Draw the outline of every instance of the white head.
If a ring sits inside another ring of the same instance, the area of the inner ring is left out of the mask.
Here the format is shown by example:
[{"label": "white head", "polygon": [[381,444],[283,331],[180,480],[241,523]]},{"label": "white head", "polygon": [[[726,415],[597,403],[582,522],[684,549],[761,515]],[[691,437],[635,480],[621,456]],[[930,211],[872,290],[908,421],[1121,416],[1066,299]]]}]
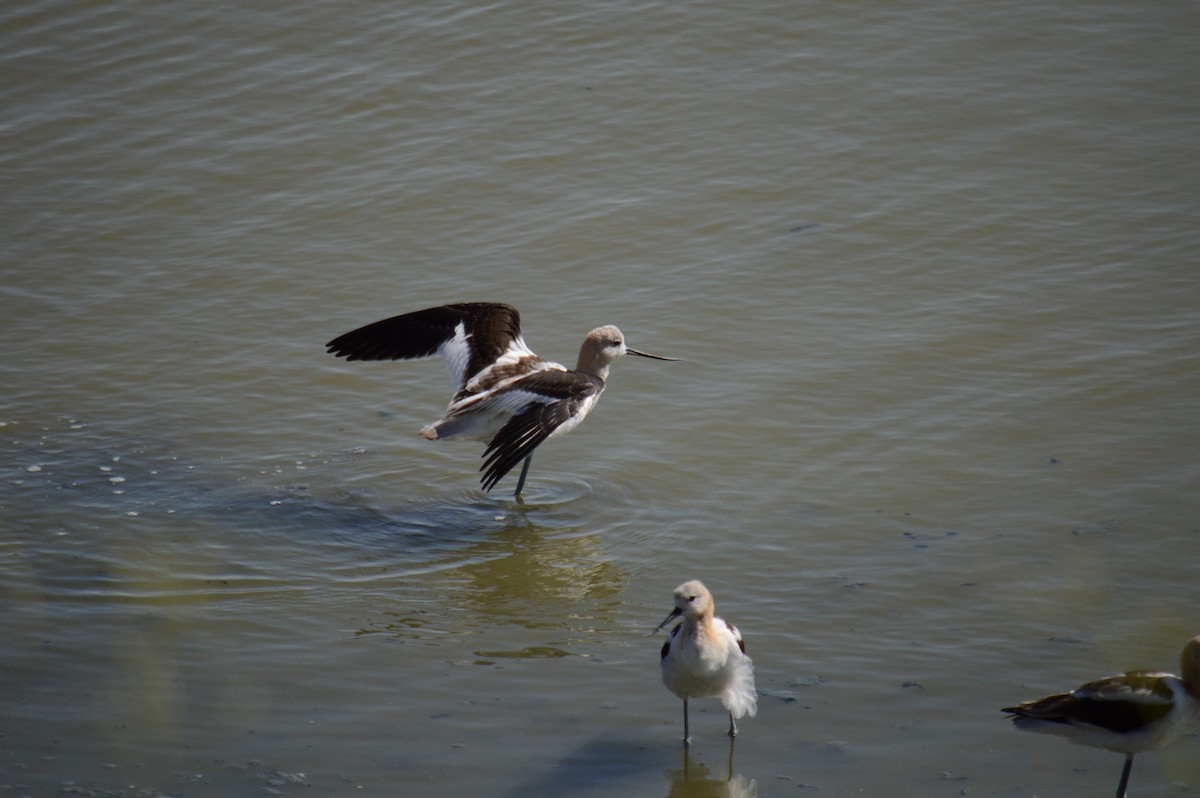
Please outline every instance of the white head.
[{"label": "white head", "polygon": [[674,592],[674,598],[675,608],[654,631],[659,631],[677,617],[684,616],[685,620],[698,620],[707,616],[711,616],[715,610],[715,605],[711,594],[700,580],[692,580],[679,585]]},{"label": "white head", "polygon": [[580,351],[576,370],[598,376],[602,381],[607,379],[609,367],[618,357],[629,354],[654,359],[671,361],[679,359],[659,356],[639,351],[627,346],[623,335],[617,327],[608,325],[596,328],[589,332]]}]

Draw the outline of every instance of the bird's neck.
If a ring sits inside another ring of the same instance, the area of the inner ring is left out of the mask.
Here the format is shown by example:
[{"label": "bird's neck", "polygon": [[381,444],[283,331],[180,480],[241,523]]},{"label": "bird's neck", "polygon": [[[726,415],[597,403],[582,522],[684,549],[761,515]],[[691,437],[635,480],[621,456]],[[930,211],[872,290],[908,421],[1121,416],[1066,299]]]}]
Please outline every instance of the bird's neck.
[{"label": "bird's neck", "polygon": [[589,352],[587,347],[584,347],[579,354],[576,370],[599,378],[602,382],[607,380],[611,363],[602,361],[594,352]]},{"label": "bird's neck", "polygon": [[711,612],[687,617],[687,623],[688,631],[694,635],[698,634],[707,636],[711,636],[713,625],[713,615]]}]

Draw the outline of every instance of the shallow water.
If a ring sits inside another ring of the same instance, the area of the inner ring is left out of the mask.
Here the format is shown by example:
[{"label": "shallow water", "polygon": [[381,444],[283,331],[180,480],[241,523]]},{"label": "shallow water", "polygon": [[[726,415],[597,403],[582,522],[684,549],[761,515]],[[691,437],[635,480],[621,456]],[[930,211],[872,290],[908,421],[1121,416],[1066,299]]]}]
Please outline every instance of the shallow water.
[{"label": "shallow water", "polygon": [[[0,530],[0,783],[15,794],[598,795],[1095,795],[1113,790],[1121,757],[1011,730],[997,707],[1132,667],[1175,669],[1183,642],[1200,631],[1195,565],[1200,555],[1198,177],[1193,157],[1200,124],[1192,51],[1200,20],[1193,4],[940,5],[602,4],[551,10],[518,4],[420,6],[34,2],[0,11],[0,316],[4,339]],[[620,361],[601,405],[579,430],[538,450],[524,502],[478,491],[479,446],[432,445],[414,434],[445,406],[447,381],[441,363],[347,363],[324,354],[324,342],[367,321],[448,301],[484,299],[518,304],[532,348],[569,363],[588,328],[617,323],[634,346],[685,362]],[[731,752],[719,704],[694,702],[692,751],[680,750],[681,708],[657,678],[658,638],[643,637],[669,610],[672,588],[700,577],[747,638],[762,697]],[[1136,760],[1136,795],[1170,796],[1200,787],[1196,736]]]}]

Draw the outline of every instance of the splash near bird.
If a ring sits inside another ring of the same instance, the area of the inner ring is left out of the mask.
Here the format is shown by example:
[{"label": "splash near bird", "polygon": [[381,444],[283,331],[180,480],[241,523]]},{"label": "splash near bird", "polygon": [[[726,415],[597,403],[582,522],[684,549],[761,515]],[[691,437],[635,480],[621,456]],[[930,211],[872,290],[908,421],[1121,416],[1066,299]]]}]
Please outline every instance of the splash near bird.
[{"label": "splash near bird", "polygon": [[1200,635],[1187,642],[1181,656],[1181,677],[1166,673],[1138,670],[1089,682],[1071,691],[1024,702],[1004,709],[1018,729],[1065,737],[1076,743],[1126,754],[1116,796],[1125,798],[1134,756],[1140,752],[1165,747],[1183,734],[1200,725]]},{"label": "splash near bird", "polygon": [[419,434],[428,439],[464,438],[486,440],[481,485],[488,492],[518,463],[524,461],[514,496],[521,495],[534,451],[544,441],[573,430],[593,408],[604,389],[610,368],[615,359],[626,354],[666,361],[679,360],[641,352],[626,345],[623,334],[616,326],[602,326],[590,331],[582,344],[575,370],[543,359],[530,350],[522,338],[518,309],[499,303],[455,303],[396,316],[350,331],[327,344],[327,351],[348,361],[408,360],[441,354],[446,359],[455,391],[442,419],[426,426]]}]

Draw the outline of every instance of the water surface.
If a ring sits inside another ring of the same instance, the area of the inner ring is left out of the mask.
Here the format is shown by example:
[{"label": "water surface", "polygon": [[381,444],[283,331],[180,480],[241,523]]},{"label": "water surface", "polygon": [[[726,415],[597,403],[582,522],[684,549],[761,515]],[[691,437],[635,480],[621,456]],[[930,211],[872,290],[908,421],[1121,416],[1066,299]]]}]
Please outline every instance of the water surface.
[{"label": "water surface", "polygon": [[[0,782],[16,794],[325,795],[1096,795],[1113,789],[1121,757],[1012,731],[997,707],[1132,667],[1175,669],[1183,642],[1200,631],[1194,564],[1200,559],[1200,354],[1196,146],[1200,128],[1193,50],[1200,21],[1193,4],[1076,2],[1041,8],[992,3],[657,5],[617,2],[551,10],[520,4],[390,6],[38,1],[0,11],[0,328],[4,335],[0,530]],[[448,383],[441,363],[346,363],[324,354],[324,342],[369,320],[454,300],[506,300],[522,308],[527,341],[542,355],[570,363],[588,328],[617,323],[633,346],[686,360],[618,362],[602,404],[580,429],[538,451],[524,503],[477,490],[478,446],[431,445],[414,434],[445,406]],[[656,626],[678,582],[700,577],[747,638],[762,696],[731,752],[719,704],[694,702],[692,751],[680,750],[681,704],[658,683]],[[1195,736],[1138,760],[1132,782],[1139,796],[1172,796],[1200,786]]]}]

